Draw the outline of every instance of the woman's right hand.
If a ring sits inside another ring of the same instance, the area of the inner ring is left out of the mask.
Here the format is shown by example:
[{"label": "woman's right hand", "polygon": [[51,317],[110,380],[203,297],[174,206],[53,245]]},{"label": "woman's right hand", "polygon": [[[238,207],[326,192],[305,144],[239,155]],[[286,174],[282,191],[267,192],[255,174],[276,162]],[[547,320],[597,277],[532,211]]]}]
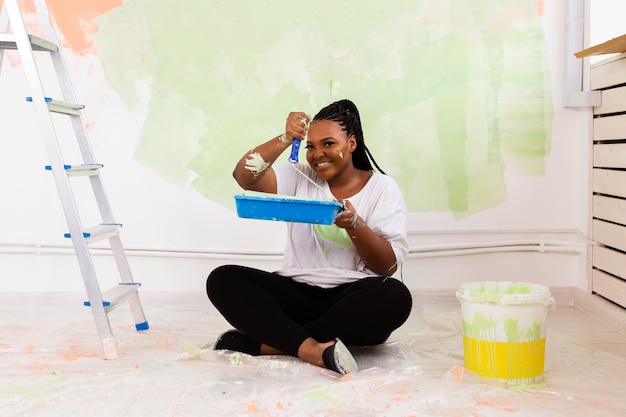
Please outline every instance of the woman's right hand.
[{"label": "woman's right hand", "polygon": [[250,150],[238,161],[233,172],[233,176],[237,182],[243,189],[252,190],[270,193],[276,193],[277,189],[276,178],[271,166],[276,160],[290,145],[293,139],[301,140],[305,138],[308,129],[309,117],[303,112],[290,112],[286,120],[285,132]]},{"label": "woman's right hand", "polygon": [[305,139],[307,133],[310,120],[309,116],[305,113],[301,112],[290,112],[286,120],[285,131],[284,135],[286,141],[290,142],[294,139],[302,140]]}]

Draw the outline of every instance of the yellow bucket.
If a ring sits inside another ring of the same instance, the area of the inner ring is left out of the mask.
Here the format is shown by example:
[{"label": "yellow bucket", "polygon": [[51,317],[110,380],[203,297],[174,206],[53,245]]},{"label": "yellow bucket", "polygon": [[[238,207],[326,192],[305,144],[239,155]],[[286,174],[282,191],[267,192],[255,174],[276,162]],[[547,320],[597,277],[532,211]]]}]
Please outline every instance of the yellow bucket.
[{"label": "yellow bucket", "polygon": [[483,377],[517,385],[538,383],[543,380],[545,353],[547,313],[554,308],[555,303],[548,288],[537,284],[503,281],[488,281],[463,284],[457,292],[457,298],[461,303],[463,327],[464,362],[465,368]]}]

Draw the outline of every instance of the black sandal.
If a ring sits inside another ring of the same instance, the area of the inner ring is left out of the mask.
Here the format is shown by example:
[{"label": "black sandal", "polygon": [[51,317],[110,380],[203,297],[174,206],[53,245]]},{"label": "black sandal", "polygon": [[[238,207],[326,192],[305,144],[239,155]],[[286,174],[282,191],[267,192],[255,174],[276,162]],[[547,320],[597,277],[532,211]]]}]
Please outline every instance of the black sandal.
[{"label": "black sandal", "polygon": [[214,350],[230,350],[248,354],[252,356],[258,356],[260,352],[261,343],[249,337],[240,331],[235,329],[224,332],[219,336],[214,346]]},{"label": "black sandal", "polygon": [[328,347],[324,350],[322,357],[323,362],[326,368],[330,369],[343,375],[358,372],[358,366],[353,356],[344,344],[338,339],[336,339],[336,344]]}]

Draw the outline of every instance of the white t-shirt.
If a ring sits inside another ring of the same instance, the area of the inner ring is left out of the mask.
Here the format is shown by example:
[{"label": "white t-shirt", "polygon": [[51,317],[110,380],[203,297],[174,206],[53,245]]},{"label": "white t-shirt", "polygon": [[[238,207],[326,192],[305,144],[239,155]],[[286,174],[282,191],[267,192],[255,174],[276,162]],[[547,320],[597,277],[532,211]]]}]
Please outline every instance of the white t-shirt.
[{"label": "white t-shirt", "polygon": [[[282,267],[275,273],[291,278],[295,281],[326,288],[353,281],[369,276],[379,275],[369,270],[359,256],[345,230],[333,225],[316,225],[305,223],[287,223],[288,237]],[[406,229],[407,211],[404,199],[398,185],[391,177],[374,172],[362,190],[348,199],[353,204],[357,213],[375,233],[387,240],[391,244],[398,266],[403,262],[408,252],[408,243]],[[311,167],[304,164],[296,164],[297,168],[321,187],[326,193],[315,186],[293,167],[286,163],[273,166],[277,181],[277,194],[295,196],[309,199],[328,200],[332,195],[327,181],[319,179]]]}]

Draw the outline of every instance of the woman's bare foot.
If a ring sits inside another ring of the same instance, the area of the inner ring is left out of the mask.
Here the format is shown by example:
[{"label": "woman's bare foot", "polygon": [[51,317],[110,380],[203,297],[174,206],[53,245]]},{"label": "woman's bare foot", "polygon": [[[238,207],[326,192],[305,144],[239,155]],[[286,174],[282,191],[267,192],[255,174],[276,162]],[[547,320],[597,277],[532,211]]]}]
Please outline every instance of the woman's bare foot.
[{"label": "woman's bare foot", "polygon": [[265,344],[261,344],[260,349],[260,354],[263,355],[286,355],[286,353],[281,351],[280,350],[273,347]]},{"label": "woman's bare foot", "polygon": [[332,341],[324,343],[318,343],[314,338],[309,337],[301,344],[298,350],[298,357],[304,361],[317,366],[321,367],[325,367],[323,359],[323,354],[324,350],[330,346],[332,346],[337,342]]}]

